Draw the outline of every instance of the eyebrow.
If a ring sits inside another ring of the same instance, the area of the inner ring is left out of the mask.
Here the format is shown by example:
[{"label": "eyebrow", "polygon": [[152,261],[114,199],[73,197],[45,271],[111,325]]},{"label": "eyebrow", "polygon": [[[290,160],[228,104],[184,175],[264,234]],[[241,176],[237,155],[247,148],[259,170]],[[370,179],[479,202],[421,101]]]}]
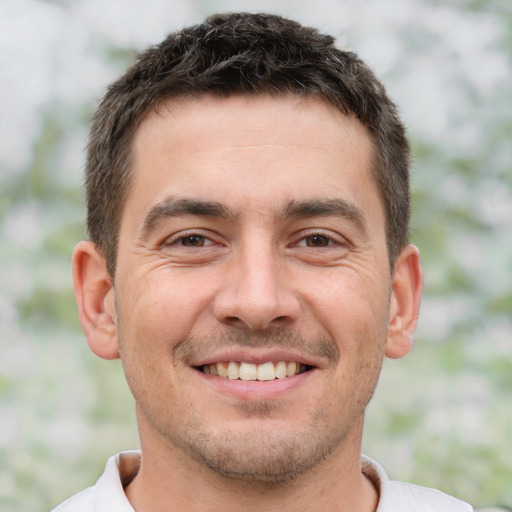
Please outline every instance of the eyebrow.
[{"label": "eyebrow", "polygon": [[[221,203],[200,200],[196,199],[168,197],[151,208],[144,218],[140,232],[140,238],[145,241],[155,228],[166,219],[186,215],[223,218],[229,220],[234,219],[239,216]],[[284,207],[280,216],[285,219],[298,218],[306,218],[318,216],[336,216],[344,218],[354,223],[365,233],[369,231],[368,222],[362,210],[354,204],[342,199],[317,199],[300,201],[292,200]]]},{"label": "eyebrow", "polygon": [[334,199],[318,199],[302,201],[291,200],[283,211],[283,218],[294,218],[322,216],[336,216],[344,218],[355,224],[359,228],[366,233],[369,231],[369,226],[368,221],[362,209],[350,202],[339,198]]},{"label": "eyebrow", "polygon": [[193,215],[207,217],[217,217],[229,219],[237,217],[231,210],[221,203],[205,201],[194,199],[168,197],[151,208],[144,218],[140,232],[140,239],[146,240],[154,229],[162,222],[166,219],[186,215]]}]

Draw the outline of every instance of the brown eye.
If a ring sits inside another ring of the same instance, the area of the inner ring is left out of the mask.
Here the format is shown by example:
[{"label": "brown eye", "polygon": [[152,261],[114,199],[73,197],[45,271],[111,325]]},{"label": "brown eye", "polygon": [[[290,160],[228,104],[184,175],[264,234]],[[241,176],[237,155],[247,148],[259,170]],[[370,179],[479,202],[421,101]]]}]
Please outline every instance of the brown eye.
[{"label": "brown eye", "polygon": [[306,237],[305,238],[305,245],[308,247],[325,247],[331,245],[331,241],[328,237],[321,235],[316,234],[318,235],[313,235]]},{"label": "brown eye", "polygon": [[182,237],[178,240],[182,246],[189,247],[201,247],[207,244],[206,237],[199,235],[190,235],[188,236]]}]

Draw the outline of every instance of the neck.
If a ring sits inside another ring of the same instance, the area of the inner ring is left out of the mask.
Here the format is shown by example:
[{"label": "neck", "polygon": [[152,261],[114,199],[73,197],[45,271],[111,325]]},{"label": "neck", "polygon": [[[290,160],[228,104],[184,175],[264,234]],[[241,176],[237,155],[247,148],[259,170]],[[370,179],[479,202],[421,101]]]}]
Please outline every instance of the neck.
[{"label": "neck", "polygon": [[199,462],[192,460],[178,449],[166,446],[164,450],[141,432],[142,460],[139,473],[126,489],[127,497],[137,512],[168,512],[176,510],[214,512],[223,510],[240,509],[249,512],[263,510],[281,512],[317,511],[356,512],[375,512],[378,501],[378,493],[372,483],[362,474],[360,459],[361,422],[350,433],[341,447],[314,468],[290,481],[277,483],[247,481],[230,478],[214,472]]}]

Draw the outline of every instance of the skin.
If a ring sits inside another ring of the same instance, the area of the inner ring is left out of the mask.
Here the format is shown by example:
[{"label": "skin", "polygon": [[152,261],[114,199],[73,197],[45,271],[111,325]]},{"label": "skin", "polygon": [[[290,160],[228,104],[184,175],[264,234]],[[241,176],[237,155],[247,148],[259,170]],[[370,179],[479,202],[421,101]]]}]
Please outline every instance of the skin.
[{"label": "skin", "polygon": [[[409,351],[419,307],[422,279],[418,250],[413,245],[403,249],[392,272],[388,263],[383,206],[370,172],[372,148],[369,133],[354,117],[343,116],[319,99],[236,97],[170,101],[143,121],[133,141],[135,177],[122,214],[115,282],[110,279],[102,256],[91,242],[78,243],[73,259],[75,288],[82,325],[92,351],[104,358],[121,357],[129,386],[135,398],[143,457],[140,471],[125,492],[136,510],[218,510],[230,507],[246,510],[376,510],[378,493],[362,474],[359,460],[364,411],[374,391],[384,356],[401,357]],[[201,372],[202,365],[221,361],[274,362],[283,360],[307,364],[309,371],[293,377],[266,382],[231,380]]]}]

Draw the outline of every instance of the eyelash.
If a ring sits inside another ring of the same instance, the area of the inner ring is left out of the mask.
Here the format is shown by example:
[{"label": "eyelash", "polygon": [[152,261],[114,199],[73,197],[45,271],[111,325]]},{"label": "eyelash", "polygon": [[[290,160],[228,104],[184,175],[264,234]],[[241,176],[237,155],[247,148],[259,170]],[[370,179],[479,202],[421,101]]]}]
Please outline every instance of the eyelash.
[{"label": "eyelash", "polygon": [[[319,230],[313,230],[301,233],[300,234],[300,238],[295,242],[291,244],[291,247],[297,247],[323,249],[334,246],[347,245],[347,242],[339,236],[334,236],[331,232],[327,233]],[[168,246],[177,246],[189,248],[206,247],[213,245],[217,245],[217,242],[210,236],[200,231],[190,231],[180,233],[165,240],[163,245]],[[182,243],[184,240],[193,238],[196,237],[208,242],[201,245],[196,246],[192,245],[188,246]],[[326,245],[307,245],[307,239],[311,239],[317,237],[326,241]]]},{"label": "eyelash", "polygon": [[168,246],[178,245],[186,248],[195,246],[188,246],[180,243],[187,239],[190,239],[194,237],[200,238],[204,240],[210,242],[203,245],[198,246],[201,247],[215,245],[216,243],[211,237],[199,231],[188,231],[179,233],[168,238],[164,241],[163,245]]},{"label": "eyelash", "polygon": [[[317,249],[328,248],[334,246],[340,246],[347,245],[347,241],[339,235],[336,235],[331,232],[326,232],[319,230],[310,230],[300,234],[300,237],[297,242],[291,244],[296,247],[317,248]],[[327,245],[309,246],[307,244],[307,240],[315,237],[327,240]]]}]

